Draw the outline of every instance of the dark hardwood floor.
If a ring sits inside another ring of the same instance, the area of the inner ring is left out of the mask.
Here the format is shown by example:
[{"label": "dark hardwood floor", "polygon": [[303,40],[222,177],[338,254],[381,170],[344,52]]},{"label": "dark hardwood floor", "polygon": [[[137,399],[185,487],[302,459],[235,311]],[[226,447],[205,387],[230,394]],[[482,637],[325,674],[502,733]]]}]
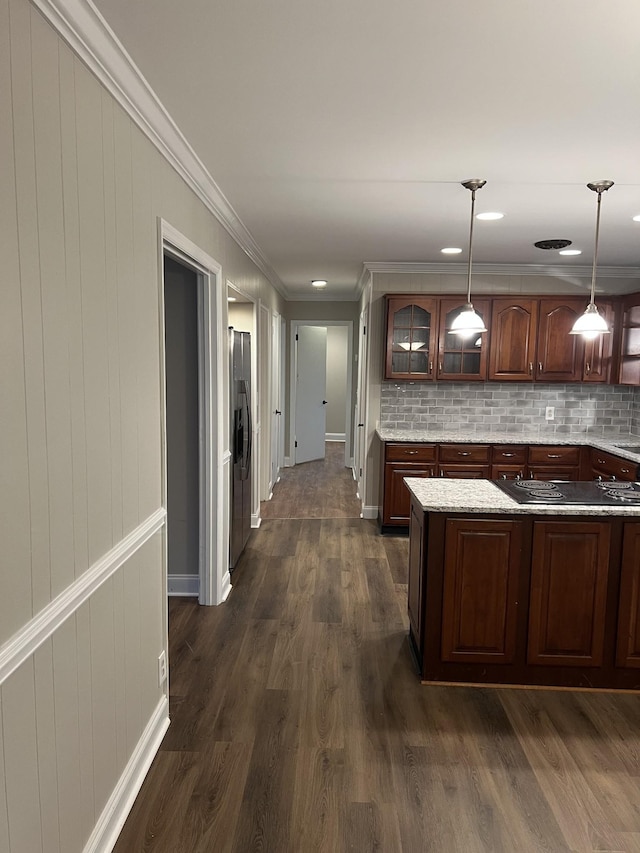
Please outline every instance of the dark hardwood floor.
[{"label": "dark hardwood floor", "polygon": [[375,522],[355,518],[270,518],[253,534],[239,563],[229,601],[217,608],[202,608],[189,599],[170,600],[170,699],[172,723],[115,848],[116,853],[317,853],[420,853],[546,851],[640,851],[640,698],[635,695],[543,690],[424,686],[416,678],[407,643],[406,592],[407,538],[379,536]]}]

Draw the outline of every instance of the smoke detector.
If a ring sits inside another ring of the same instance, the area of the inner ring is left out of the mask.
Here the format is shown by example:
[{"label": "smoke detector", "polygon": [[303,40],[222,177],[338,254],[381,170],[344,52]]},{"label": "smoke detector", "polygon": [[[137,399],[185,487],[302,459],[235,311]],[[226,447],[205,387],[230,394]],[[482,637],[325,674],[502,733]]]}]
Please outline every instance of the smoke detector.
[{"label": "smoke detector", "polygon": [[563,249],[571,245],[572,240],[562,239],[546,239],[534,243],[534,246],[540,249],[547,250],[558,250]]}]

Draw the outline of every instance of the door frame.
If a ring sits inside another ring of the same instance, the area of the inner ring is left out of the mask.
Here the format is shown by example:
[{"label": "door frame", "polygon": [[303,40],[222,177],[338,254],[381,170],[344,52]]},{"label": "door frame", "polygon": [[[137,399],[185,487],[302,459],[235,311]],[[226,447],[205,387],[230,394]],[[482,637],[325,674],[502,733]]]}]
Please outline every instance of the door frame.
[{"label": "door frame", "polygon": [[292,320],[290,332],[290,368],[289,391],[289,441],[288,456],[291,466],[295,464],[295,430],[297,356],[296,336],[300,326],[329,327],[348,327],[347,346],[348,367],[346,385],[345,439],[349,436],[349,441],[345,440],[345,467],[351,467],[353,463],[351,454],[353,453],[353,414],[352,401],[353,375],[353,320]]},{"label": "door frame", "polygon": [[[164,284],[164,259],[165,253],[197,274],[198,309],[199,437],[199,529],[200,545],[198,601],[203,605],[215,605],[224,601],[231,590],[228,555],[229,523],[229,504],[228,491],[230,454],[224,445],[225,427],[223,419],[225,398],[228,394],[228,371],[215,369],[219,365],[227,365],[222,322],[224,318],[222,295],[222,266],[169,223],[159,217],[158,223],[159,273],[161,440],[162,455],[161,472],[161,497],[163,508],[167,507],[166,366]],[[163,570],[165,589],[167,585],[168,559],[165,524],[163,546]]]}]

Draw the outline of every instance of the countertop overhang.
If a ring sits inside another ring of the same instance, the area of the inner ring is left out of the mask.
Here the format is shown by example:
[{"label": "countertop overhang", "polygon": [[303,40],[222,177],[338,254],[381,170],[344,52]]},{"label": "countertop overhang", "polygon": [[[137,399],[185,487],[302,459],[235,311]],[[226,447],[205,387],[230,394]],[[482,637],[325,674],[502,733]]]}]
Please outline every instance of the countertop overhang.
[{"label": "countertop overhang", "polygon": [[640,518],[640,506],[591,505],[570,505],[520,504],[503,492],[494,482],[487,480],[434,478],[418,478],[406,477],[404,481],[412,495],[419,503],[423,511],[441,513],[477,513],[564,516],[620,516]]}]

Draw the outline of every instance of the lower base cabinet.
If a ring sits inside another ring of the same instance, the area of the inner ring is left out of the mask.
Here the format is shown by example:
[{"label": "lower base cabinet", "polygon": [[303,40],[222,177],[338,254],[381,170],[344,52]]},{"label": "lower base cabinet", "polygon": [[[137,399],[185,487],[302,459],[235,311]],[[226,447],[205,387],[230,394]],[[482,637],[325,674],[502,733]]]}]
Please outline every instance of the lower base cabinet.
[{"label": "lower base cabinet", "polygon": [[619,517],[593,518],[578,516],[550,522],[547,516],[462,516],[445,513],[425,513],[414,499],[410,535],[409,584],[410,639],[423,681],[457,683],[520,684],[621,689],[640,689],[640,523]]}]

